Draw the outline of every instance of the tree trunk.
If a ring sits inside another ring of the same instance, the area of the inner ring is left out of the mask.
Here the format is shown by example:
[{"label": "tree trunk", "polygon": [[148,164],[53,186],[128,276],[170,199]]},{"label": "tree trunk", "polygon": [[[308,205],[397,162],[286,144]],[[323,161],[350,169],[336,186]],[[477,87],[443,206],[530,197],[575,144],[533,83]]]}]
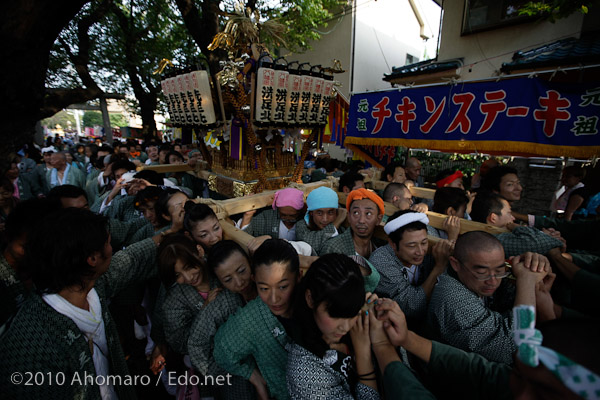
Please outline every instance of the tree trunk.
[{"label": "tree trunk", "polygon": [[141,73],[138,66],[131,60],[136,60],[136,42],[138,41],[140,32],[136,32],[133,28],[133,24],[129,21],[127,16],[117,7],[113,5],[112,10],[116,16],[123,34],[126,61],[124,67],[129,77],[134,94],[139,103],[142,120],[142,134],[145,138],[149,136],[156,137],[156,125],[154,117],[154,113],[157,107],[159,86],[155,86],[150,78]]},{"label": "tree trunk", "polygon": [[102,116],[104,132],[104,138],[107,143],[112,146],[114,138],[113,137],[112,129],[110,121],[110,117],[108,112],[108,108],[106,99],[104,96],[100,96],[99,101],[100,101],[100,105]]},{"label": "tree trunk", "polygon": [[0,157],[5,156],[21,147],[25,143],[33,138],[45,94],[45,80],[51,47],[58,36],[67,24],[89,0],[29,0],[27,1],[12,1],[4,2],[0,16],[0,52],[6,62],[0,63],[0,92],[4,97],[2,109],[3,128],[0,132]]},{"label": "tree trunk", "polygon": [[145,93],[142,99],[136,95],[140,105],[142,121],[142,133],[144,138],[149,137],[156,139],[156,134],[157,130],[156,123],[154,118],[154,114],[157,106],[157,93]]},{"label": "tree trunk", "polygon": [[106,14],[109,8],[112,4],[112,0],[99,1],[94,7],[92,12],[79,20],[77,26],[78,50],[75,54],[69,45],[59,37],[59,41],[67,54],[84,86],[70,89],[50,89],[46,91],[46,95],[44,99],[44,104],[40,112],[40,119],[52,116],[66,107],[72,104],[79,103],[84,103],[90,100],[103,97],[104,94],[91,75],[89,66],[90,62],[90,52],[91,42],[88,32],[91,26],[100,21]]}]

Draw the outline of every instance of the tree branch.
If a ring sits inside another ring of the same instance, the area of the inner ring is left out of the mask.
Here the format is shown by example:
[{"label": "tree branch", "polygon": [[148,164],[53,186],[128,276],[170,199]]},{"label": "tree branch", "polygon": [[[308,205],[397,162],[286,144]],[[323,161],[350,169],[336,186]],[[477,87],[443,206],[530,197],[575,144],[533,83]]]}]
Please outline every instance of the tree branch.
[{"label": "tree branch", "polygon": [[193,0],[175,0],[177,6],[181,13],[189,33],[199,47],[202,53],[207,57],[209,65],[212,71],[218,71],[219,67],[218,61],[226,58],[226,53],[222,50],[209,51],[208,46],[212,41],[213,37],[219,32],[218,16],[222,14],[219,8],[219,1],[215,0],[204,0],[202,3],[202,12],[196,7]]},{"label": "tree branch", "polygon": [[98,98],[98,97],[104,93],[99,89],[78,87],[73,89],[47,89],[44,98],[44,103],[40,110],[39,120],[52,116],[68,106],[74,104],[81,103]]},{"label": "tree branch", "polygon": [[112,0],[104,0],[88,15],[81,18],[77,25],[77,31],[78,49],[77,54],[73,53],[71,46],[59,35],[58,40],[72,63],[84,86],[71,89],[57,89],[51,90],[47,89],[43,100],[43,104],[40,110],[40,119],[51,116],[68,106],[75,103],[82,103],[99,97],[104,95],[104,93],[97,84],[90,73],[89,65],[90,59],[89,54],[91,45],[88,32],[91,26],[98,22],[106,15]]},{"label": "tree branch", "polygon": [[[151,84],[150,79],[139,72],[139,68],[132,60],[136,60],[136,47],[135,45],[139,38],[139,36],[129,19],[117,5],[113,4],[111,10],[117,18],[119,26],[123,34],[125,55],[124,53],[124,68],[128,75],[136,98],[139,102],[143,124],[143,131],[144,135],[148,135],[153,134],[156,129],[154,118],[154,114],[157,104],[157,87]],[[147,83],[148,91],[144,90],[142,82]]]}]

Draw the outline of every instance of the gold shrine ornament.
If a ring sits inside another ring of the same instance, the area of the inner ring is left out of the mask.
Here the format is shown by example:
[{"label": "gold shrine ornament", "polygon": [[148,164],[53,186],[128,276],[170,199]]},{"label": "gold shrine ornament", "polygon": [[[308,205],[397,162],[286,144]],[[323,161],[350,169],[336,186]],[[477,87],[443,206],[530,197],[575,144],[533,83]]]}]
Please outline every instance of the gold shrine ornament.
[{"label": "gold shrine ornament", "polygon": [[152,74],[154,75],[158,74],[162,74],[167,65],[171,67],[174,67],[174,65],[169,59],[163,58],[159,63],[158,67]]}]

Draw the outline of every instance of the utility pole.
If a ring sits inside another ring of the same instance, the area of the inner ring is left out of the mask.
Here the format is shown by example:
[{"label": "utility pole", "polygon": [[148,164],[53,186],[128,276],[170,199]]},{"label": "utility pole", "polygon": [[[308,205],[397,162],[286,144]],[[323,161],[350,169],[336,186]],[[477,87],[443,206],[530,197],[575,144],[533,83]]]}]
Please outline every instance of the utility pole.
[{"label": "utility pole", "polygon": [[105,139],[108,144],[112,146],[113,142],[112,128],[111,128],[109,115],[108,111],[106,98],[104,96],[100,96],[99,98],[102,115],[103,119],[103,126],[105,134]]}]

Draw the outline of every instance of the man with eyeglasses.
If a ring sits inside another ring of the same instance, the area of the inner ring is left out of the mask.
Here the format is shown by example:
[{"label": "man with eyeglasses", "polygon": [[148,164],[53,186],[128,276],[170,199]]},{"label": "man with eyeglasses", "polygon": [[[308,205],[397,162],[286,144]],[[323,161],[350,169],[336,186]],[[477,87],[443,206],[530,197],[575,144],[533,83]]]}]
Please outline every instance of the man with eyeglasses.
[{"label": "man with eyeglasses", "polygon": [[[447,275],[441,275],[438,283],[433,291],[428,310],[427,322],[436,339],[466,351],[478,353],[491,361],[513,364],[512,355],[516,349],[512,335],[513,329],[512,307],[517,305],[526,303],[529,299],[536,298],[536,285],[546,277],[550,271],[550,265],[548,259],[536,253],[528,253],[510,258],[510,264],[506,263],[504,250],[501,243],[491,234],[481,231],[473,231],[461,235],[457,240]],[[551,285],[552,274],[543,283]]]}]

